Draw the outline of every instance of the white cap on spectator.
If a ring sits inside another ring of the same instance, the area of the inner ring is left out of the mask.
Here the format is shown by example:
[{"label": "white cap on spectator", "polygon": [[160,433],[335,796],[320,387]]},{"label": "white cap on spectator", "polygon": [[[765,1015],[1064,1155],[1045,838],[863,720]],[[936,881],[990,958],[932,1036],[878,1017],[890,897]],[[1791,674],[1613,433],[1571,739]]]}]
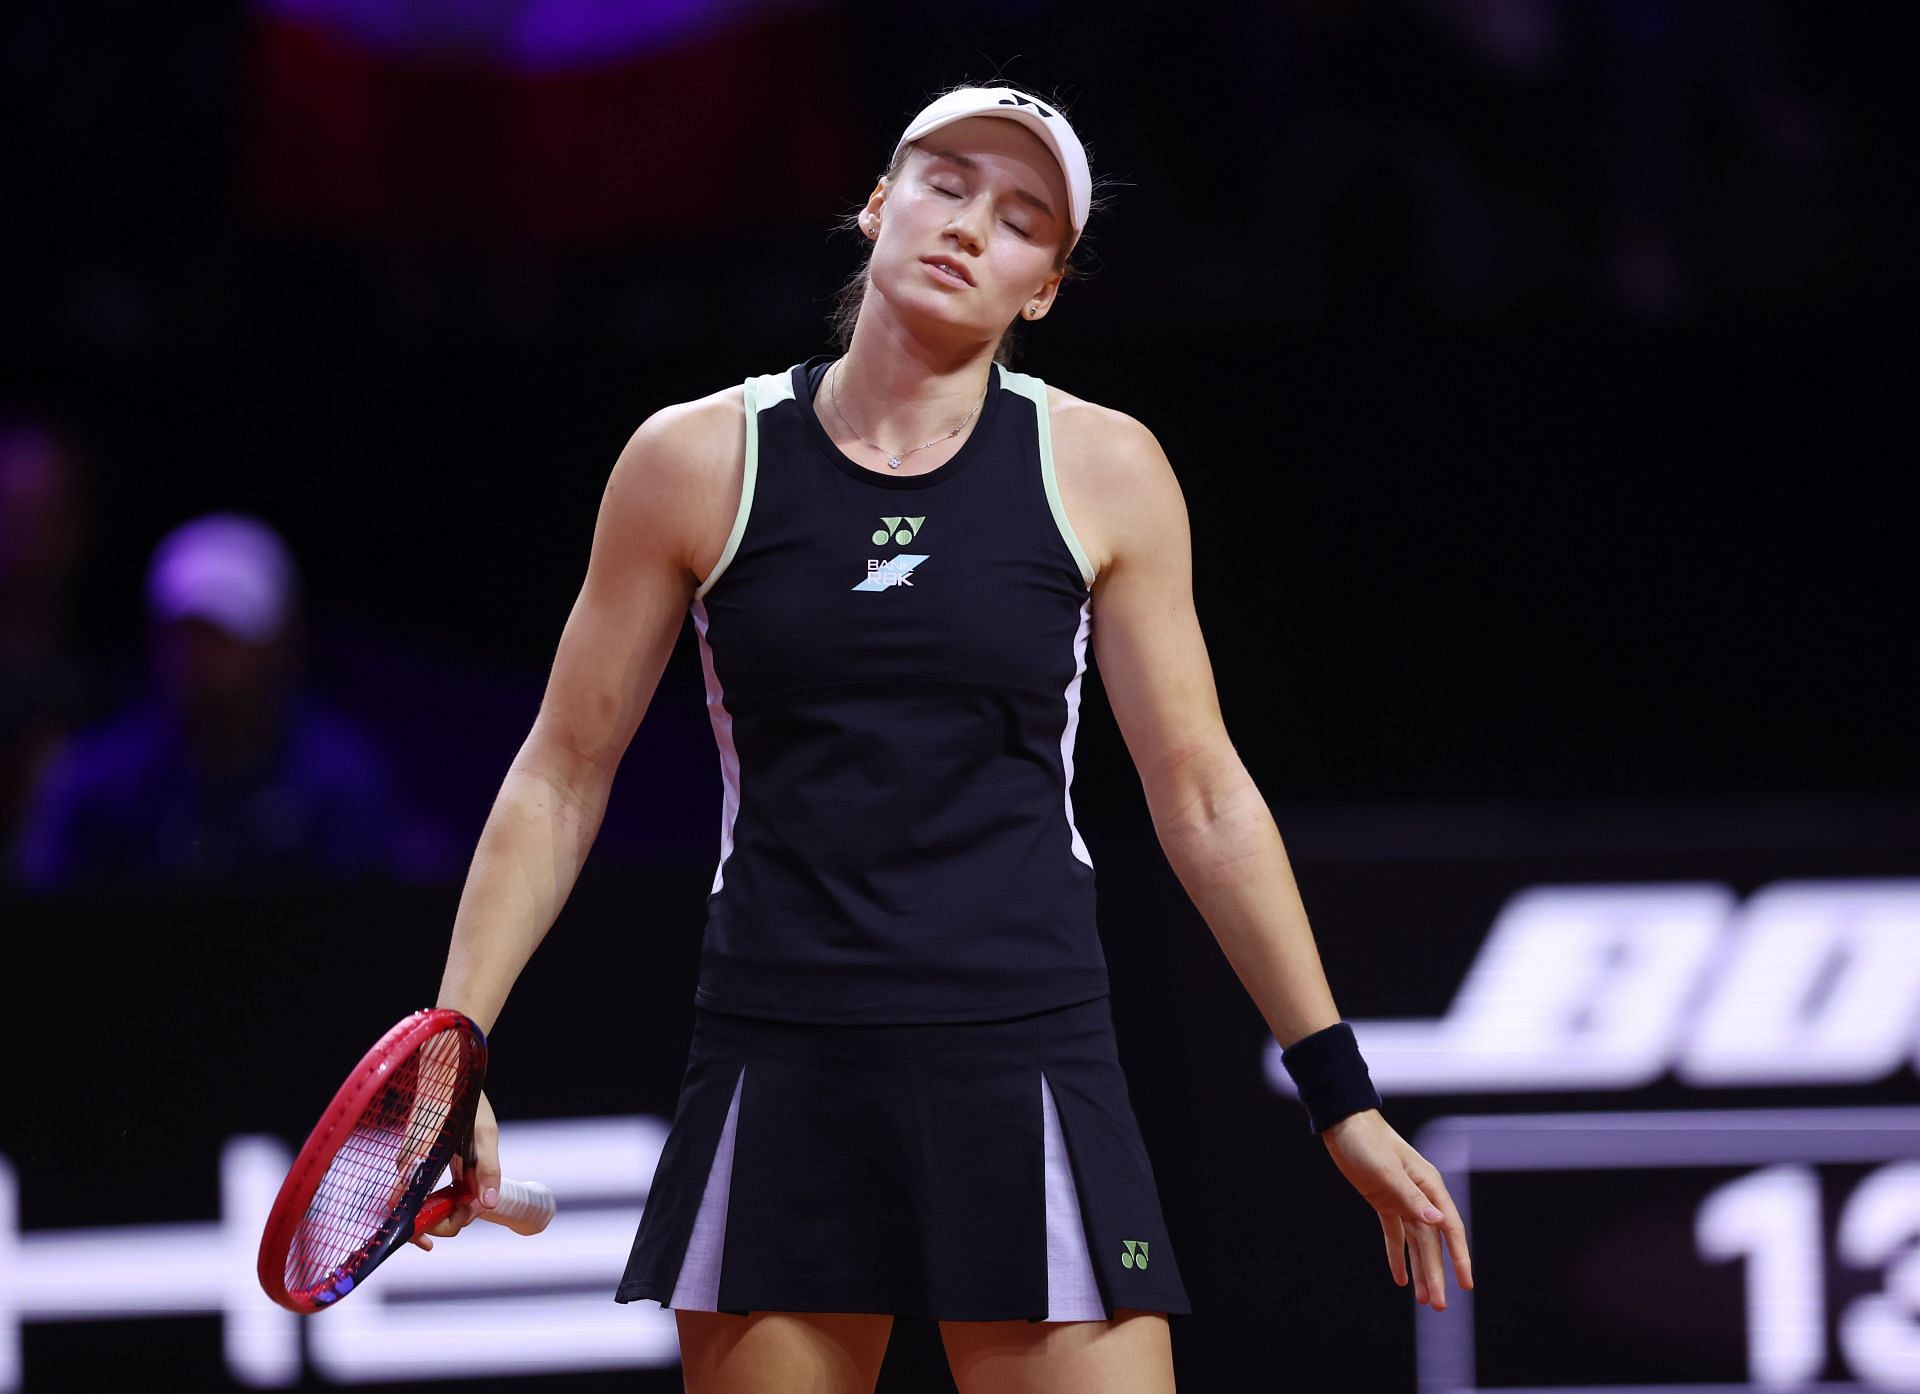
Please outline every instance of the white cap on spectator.
[{"label": "white cap on spectator", "polygon": [[278,534],[262,521],[245,515],[223,513],[204,516],[174,529],[156,548],[148,574],[147,597],[151,615],[165,622],[196,618],[211,622],[240,640],[261,645],[277,637],[292,611],[298,587],[297,573],[291,554]]}]

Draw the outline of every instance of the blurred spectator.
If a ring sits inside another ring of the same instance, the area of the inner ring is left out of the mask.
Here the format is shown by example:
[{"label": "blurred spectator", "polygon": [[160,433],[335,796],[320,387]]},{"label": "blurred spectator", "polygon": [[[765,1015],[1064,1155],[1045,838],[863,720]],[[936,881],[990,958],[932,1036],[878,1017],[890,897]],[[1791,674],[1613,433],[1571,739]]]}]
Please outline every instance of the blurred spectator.
[{"label": "blurred spectator", "polygon": [[297,572],[285,544],[268,526],[250,517],[217,513],[187,523],[161,541],[147,574],[152,694],[95,731],[75,738],[46,772],[25,822],[16,857],[19,879],[32,890],[181,883],[251,882],[381,874],[404,870],[406,832],[384,764],[355,726],[302,693]]},{"label": "blurred spectator", "polygon": [[88,543],[90,511],[83,474],[72,444],[41,424],[23,418],[0,423],[0,849],[8,844],[37,776],[71,729],[98,714],[102,684],[97,667],[83,655],[73,635],[74,584]]}]

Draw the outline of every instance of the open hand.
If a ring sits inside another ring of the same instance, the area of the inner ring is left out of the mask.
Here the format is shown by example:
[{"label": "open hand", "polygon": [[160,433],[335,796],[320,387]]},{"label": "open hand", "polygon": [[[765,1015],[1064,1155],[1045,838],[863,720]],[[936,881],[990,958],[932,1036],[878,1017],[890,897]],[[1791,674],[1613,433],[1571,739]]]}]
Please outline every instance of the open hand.
[{"label": "open hand", "polygon": [[1320,1134],[1337,1168],[1378,1213],[1385,1239],[1390,1270],[1396,1285],[1406,1287],[1409,1272],[1407,1249],[1414,1251],[1411,1269],[1416,1301],[1444,1311],[1446,1304],[1442,1247],[1450,1251],[1459,1287],[1470,1291],[1474,1286],[1464,1224],[1436,1168],[1429,1163],[1388,1124],[1378,1109],[1367,1109],[1339,1121]]}]

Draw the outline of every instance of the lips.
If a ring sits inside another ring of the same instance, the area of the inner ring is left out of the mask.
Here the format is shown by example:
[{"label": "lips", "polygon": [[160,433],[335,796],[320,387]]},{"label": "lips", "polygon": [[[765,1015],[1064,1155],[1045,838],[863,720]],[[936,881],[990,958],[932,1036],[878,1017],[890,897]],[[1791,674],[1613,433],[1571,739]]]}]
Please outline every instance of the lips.
[{"label": "lips", "polygon": [[955,279],[969,286],[975,284],[966,268],[951,258],[942,256],[922,259],[923,263],[948,277]]}]

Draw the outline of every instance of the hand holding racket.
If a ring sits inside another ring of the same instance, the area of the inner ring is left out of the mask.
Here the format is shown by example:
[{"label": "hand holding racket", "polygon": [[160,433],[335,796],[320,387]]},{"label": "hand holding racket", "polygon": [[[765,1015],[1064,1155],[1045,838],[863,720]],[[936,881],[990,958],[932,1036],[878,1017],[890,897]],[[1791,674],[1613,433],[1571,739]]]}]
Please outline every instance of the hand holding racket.
[{"label": "hand holding racket", "polygon": [[[350,1073],[296,1159],[269,1216],[259,1253],[258,1276],[269,1298],[299,1313],[322,1311],[354,1288],[399,1246],[452,1216],[457,1225],[478,1216],[529,1235],[545,1228],[555,1211],[551,1191],[537,1183],[500,1180],[495,1205],[483,1208],[472,1186],[480,1171],[461,1158],[454,1185],[428,1196],[429,1188],[474,1132],[486,1065],[486,1042],[476,1023],[456,1011],[439,1009],[414,1013],[391,1029]],[[484,1122],[492,1134],[491,1109]]]},{"label": "hand holding racket", "polygon": [[521,1183],[502,1180],[498,1159],[498,1126],[484,1089],[479,1095],[466,1150],[456,1150],[451,1159],[452,1185],[430,1195],[421,1207],[410,1242],[424,1250],[432,1250],[434,1236],[451,1237],[475,1219],[493,1219],[503,1193],[511,1199]]}]

